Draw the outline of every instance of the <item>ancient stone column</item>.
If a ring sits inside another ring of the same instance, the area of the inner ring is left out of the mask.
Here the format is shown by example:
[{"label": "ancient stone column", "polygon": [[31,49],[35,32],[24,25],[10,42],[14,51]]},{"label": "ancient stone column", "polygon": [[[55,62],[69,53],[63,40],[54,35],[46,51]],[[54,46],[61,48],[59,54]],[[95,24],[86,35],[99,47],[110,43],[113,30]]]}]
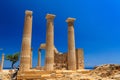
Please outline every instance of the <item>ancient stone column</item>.
[{"label": "ancient stone column", "polygon": [[2,72],[1,61],[0,62],[0,72]]},{"label": "ancient stone column", "polygon": [[77,65],[77,69],[84,69],[84,54],[83,49],[79,48],[80,49],[76,49],[76,65],[77,63],[76,67]]},{"label": "ancient stone column", "polygon": [[30,11],[26,10],[25,13],[26,14],[25,17],[24,29],[22,43],[21,55],[20,64],[20,71],[28,71],[30,68],[30,60],[31,48],[31,44],[32,30],[32,11]]},{"label": "ancient stone column", "polygon": [[41,49],[38,49],[38,63],[37,67],[40,68],[41,66]]},{"label": "ancient stone column", "polygon": [[4,54],[2,54],[2,60],[0,64],[0,73],[3,69],[4,59]]},{"label": "ancient stone column", "polygon": [[32,68],[32,49],[31,47],[30,59],[30,68]]},{"label": "ancient stone column", "polygon": [[73,26],[75,19],[73,18],[69,18],[65,21],[68,23],[68,69],[71,70],[76,70],[76,59],[75,48],[75,44],[74,31],[74,26]]},{"label": "ancient stone column", "polygon": [[47,20],[47,27],[46,40],[46,57],[45,66],[45,70],[49,71],[54,70],[54,25],[53,21],[55,17],[55,15],[51,14],[47,14],[46,18]]}]

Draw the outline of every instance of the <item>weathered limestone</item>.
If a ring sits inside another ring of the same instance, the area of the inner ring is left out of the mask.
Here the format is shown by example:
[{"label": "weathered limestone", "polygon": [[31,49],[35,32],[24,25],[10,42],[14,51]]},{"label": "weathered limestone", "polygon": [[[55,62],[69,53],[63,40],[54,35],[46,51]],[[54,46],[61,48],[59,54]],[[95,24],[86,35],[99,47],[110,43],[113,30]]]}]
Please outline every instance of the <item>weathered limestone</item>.
[{"label": "weathered limestone", "polygon": [[[40,45],[40,49],[46,49],[46,45],[47,44],[43,43]],[[55,54],[59,53],[59,52],[55,46],[54,47],[54,52]]]},{"label": "weathered limestone", "polygon": [[54,47],[54,52],[55,54],[59,53],[57,49],[57,48]]},{"label": "weathered limestone", "polygon": [[20,66],[20,71],[28,71],[30,68],[30,60],[31,48],[31,44],[32,30],[32,11],[30,11],[26,10],[25,13],[26,14],[25,17],[24,30],[22,42],[22,48],[21,53]]},{"label": "weathered limestone", "polygon": [[[47,23],[46,43],[42,43],[39,48],[38,51],[38,61],[37,66],[36,68],[32,68],[32,54],[31,43],[32,25],[32,12],[30,11],[26,11],[25,22],[23,38],[22,45],[21,57],[20,64],[20,70],[17,75],[17,80],[21,80],[36,79],[34,80],[48,79],[46,78],[53,80],[53,78],[55,79],[64,77],[66,77],[62,79],[74,79],[74,77],[74,75],[78,77],[79,72],[84,74],[89,72],[85,70],[84,69],[83,50],[81,49],[76,49],[75,51],[75,45],[74,30],[74,26],[73,26],[75,19],[73,18],[69,18],[65,21],[68,23],[68,52],[62,54],[62,53],[57,50],[54,45],[54,22],[55,15],[51,14],[48,14],[46,15]],[[41,49],[45,49],[46,51],[45,65],[43,68],[41,65]],[[70,78],[68,78],[69,76],[67,75],[70,75],[70,77]],[[81,70],[76,70],[76,69],[80,69]],[[76,73],[77,71],[77,74],[75,74]],[[31,68],[33,69],[30,69]],[[80,75],[81,77],[81,74]]]},{"label": "weathered limestone", "polygon": [[69,18],[65,21],[68,23],[68,69],[71,70],[76,70],[76,59],[75,48],[75,44],[74,31],[74,26],[73,26],[75,19],[73,18]]},{"label": "weathered limestone", "polygon": [[54,57],[54,65],[55,63],[54,68],[56,70],[67,70],[67,54],[65,53],[62,54],[61,52],[61,54],[59,53],[56,54],[55,52]]},{"label": "weathered limestone", "polygon": [[76,65],[77,69],[84,69],[84,54],[83,49],[79,48],[80,49],[76,49]]},{"label": "weathered limestone", "polygon": [[4,54],[2,54],[2,60],[0,64],[0,73],[3,69],[4,59]]},{"label": "weathered limestone", "polygon": [[32,68],[32,49],[31,47],[30,59],[30,68]]},{"label": "weathered limestone", "polygon": [[0,60],[0,73],[2,71],[1,62]]},{"label": "weathered limestone", "polygon": [[46,49],[46,45],[47,44],[43,43],[40,45],[40,49]]},{"label": "weathered limestone", "polygon": [[41,49],[38,49],[38,63],[37,67],[40,68],[41,66]]},{"label": "weathered limestone", "polygon": [[48,71],[54,70],[54,25],[53,21],[55,17],[55,15],[51,14],[47,14],[46,18],[47,20],[47,28],[46,41],[46,57],[45,66],[45,70]]}]

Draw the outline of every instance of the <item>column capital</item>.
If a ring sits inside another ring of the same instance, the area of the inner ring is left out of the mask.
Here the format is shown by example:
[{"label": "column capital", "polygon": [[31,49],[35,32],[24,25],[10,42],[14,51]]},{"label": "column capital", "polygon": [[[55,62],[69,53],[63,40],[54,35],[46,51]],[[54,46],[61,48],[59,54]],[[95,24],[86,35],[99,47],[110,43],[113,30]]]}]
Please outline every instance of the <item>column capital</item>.
[{"label": "column capital", "polygon": [[77,19],[73,18],[69,17],[70,18],[67,18],[66,22],[71,23],[72,23]]},{"label": "column capital", "polygon": [[25,13],[27,15],[32,15],[34,13],[32,11],[28,10],[26,10]]},{"label": "column capital", "polygon": [[46,17],[47,20],[53,20],[55,17],[55,15],[53,14],[47,14]]}]

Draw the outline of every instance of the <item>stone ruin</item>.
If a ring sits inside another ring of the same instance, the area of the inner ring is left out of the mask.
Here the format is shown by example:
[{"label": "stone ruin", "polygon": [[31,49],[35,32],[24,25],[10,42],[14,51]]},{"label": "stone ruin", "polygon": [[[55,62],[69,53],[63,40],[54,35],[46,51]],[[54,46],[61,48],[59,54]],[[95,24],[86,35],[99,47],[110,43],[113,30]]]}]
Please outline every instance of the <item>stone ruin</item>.
[{"label": "stone ruin", "polygon": [[[55,62],[54,69],[57,70],[68,70],[68,53],[59,54],[58,52],[58,54],[54,54],[54,64]],[[83,50],[81,49],[76,49],[76,69],[80,70],[78,69],[84,69],[84,65],[83,56]]]},{"label": "stone ruin", "polygon": [[[84,69],[84,64],[83,49],[75,49],[75,45],[74,30],[74,24],[75,18],[68,18],[66,21],[68,25],[68,52],[64,53],[58,51],[54,44],[54,21],[55,15],[51,14],[47,14],[46,17],[47,22],[46,39],[46,43],[42,43],[38,49],[38,63],[36,67],[37,68],[32,68],[32,55],[33,55],[31,46],[32,30],[32,16],[33,12],[28,10],[26,10],[25,13],[25,17],[24,28],[22,42],[21,50],[20,61],[20,66],[19,71],[17,75],[17,80],[23,80],[27,78],[28,76],[28,80],[32,78],[39,79],[39,77],[37,75],[38,74],[39,75],[52,72],[52,71],[61,70],[71,70],[75,71],[77,70]],[[44,49],[45,49],[46,53],[45,60],[45,66],[43,67],[41,67],[41,50]],[[37,76],[38,77],[34,77],[36,76]],[[34,74],[35,72],[36,74]],[[34,72],[31,72],[32,71]]]},{"label": "stone ruin", "polygon": [[[38,64],[36,68],[38,70],[52,71],[55,70],[71,70],[84,69],[84,62],[83,53],[83,49],[75,49],[75,45],[74,32],[74,24],[75,18],[68,18],[66,21],[68,25],[68,52],[66,53],[62,53],[57,50],[54,45],[54,21],[55,15],[51,14],[47,14],[46,16],[47,24],[46,39],[46,43],[42,44],[44,43],[41,44],[39,49],[38,50]],[[32,51],[31,46],[32,30],[32,13],[34,12],[26,10],[25,13],[26,14],[25,17],[24,29],[22,43],[22,47],[20,59],[20,72],[29,71],[32,67]],[[42,69],[41,66],[41,49],[45,49],[46,51],[45,61],[45,65]]]},{"label": "stone ruin", "polygon": [[[115,78],[115,79],[117,78],[113,75],[117,74],[115,73],[119,74],[119,70],[120,66],[118,65],[106,65],[98,67],[94,70],[92,71],[88,70],[84,70],[84,56],[83,49],[81,48],[76,49],[75,47],[74,30],[74,23],[75,19],[73,18],[69,18],[65,21],[68,23],[68,52],[64,53],[58,51],[54,44],[54,21],[55,15],[51,14],[47,14],[46,16],[47,22],[47,26],[46,43],[42,43],[38,49],[38,62],[36,68],[33,68],[32,65],[32,55],[33,55],[31,46],[32,30],[32,11],[25,10],[25,15],[24,31],[22,41],[22,46],[20,60],[20,68],[17,74],[17,80],[57,80],[71,80],[69,79],[74,80],[96,80],[98,76],[98,79],[102,80],[103,77],[108,77],[109,75],[111,79]],[[41,50],[44,49],[46,50],[45,62],[45,66],[43,68],[41,65]],[[4,58],[4,54],[2,54],[2,61],[0,61],[0,72],[2,72],[3,68]],[[88,77],[85,76],[86,72]],[[105,78],[104,80],[109,80],[107,79]],[[94,77],[95,79],[91,78]],[[108,72],[106,71],[110,71]],[[101,72],[102,71],[104,72]],[[110,72],[111,71],[111,74]],[[96,74],[97,73],[99,74]],[[81,77],[82,76],[84,77]]]},{"label": "stone ruin", "polygon": [[[53,65],[55,71],[56,70],[68,70],[68,53],[67,52],[65,53],[58,52],[58,51],[55,47],[54,49],[54,67]],[[83,49],[79,49],[81,48],[77,49],[76,50],[76,54],[75,52],[76,56],[76,69],[84,69],[84,63],[83,59],[84,61],[83,56]],[[41,50],[46,48],[46,44],[41,44],[41,45],[38,51],[38,63],[36,69],[39,69],[37,70],[42,69],[43,69],[40,64],[41,64],[40,60],[41,56],[40,50],[41,52]]]},{"label": "stone ruin", "polygon": [[[68,52],[64,53],[58,51],[54,44],[54,21],[55,15],[51,14],[47,14],[46,17],[47,22],[46,39],[46,43],[42,43],[38,49],[38,62],[36,68],[32,68],[32,55],[33,55],[31,46],[32,30],[32,11],[26,10],[25,13],[25,17],[24,28],[22,42],[21,50],[20,61],[20,66],[19,71],[17,75],[17,80],[36,80],[36,79],[40,80],[39,75],[44,74],[53,73],[51,72],[56,72],[58,70],[71,70],[73,71],[80,70],[84,69],[84,62],[83,49],[80,48],[76,49],[75,48],[74,30],[74,24],[75,18],[68,18],[66,21],[68,25]],[[44,49],[45,49],[46,53],[45,60],[45,65],[43,68],[41,65],[41,50]],[[4,53],[2,56],[2,60],[0,64],[0,71],[1,73],[3,69],[4,57]],[[56,75],[60,75],[62,74],[58,74]]]}]

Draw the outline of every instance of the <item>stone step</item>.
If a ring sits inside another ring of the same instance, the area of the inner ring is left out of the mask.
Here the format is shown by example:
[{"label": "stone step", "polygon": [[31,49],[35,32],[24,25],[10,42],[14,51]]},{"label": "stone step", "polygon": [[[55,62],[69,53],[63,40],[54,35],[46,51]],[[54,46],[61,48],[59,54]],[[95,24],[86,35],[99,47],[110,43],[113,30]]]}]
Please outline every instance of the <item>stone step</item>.
[{"label": "stone step", "polygon": [[[23,72],[22,74],[46,74],[57,73],[54,71],[25,71],[27,72]],[[17,73],[20,74],[21,74],[21,73]]]},{"label": "stone step", "polygon": [[[86,73],[90,71],[88,70],[81,70],[77,71],[67,70],[57,70],[55,71],[27,71],[21,74],[22,73],[18,73],[17,79],[18,78],[17,80],[21,80],[19,79],[23,80],[24,79],[28,80],[26,79],[37,80],[37,79],[40,80],[38,79],[43,80],[41,79],[45,80],[48,80],[52,78],[57,78],[55,77],[60,78],[64,77],[65,74],[72,74],[77,72],[80,73]],[[86,78],[84,79],[84,78],[79,80],[91,80],[92,79],[88,79]],[[92,80],[95,80],[93,78]]]}]

